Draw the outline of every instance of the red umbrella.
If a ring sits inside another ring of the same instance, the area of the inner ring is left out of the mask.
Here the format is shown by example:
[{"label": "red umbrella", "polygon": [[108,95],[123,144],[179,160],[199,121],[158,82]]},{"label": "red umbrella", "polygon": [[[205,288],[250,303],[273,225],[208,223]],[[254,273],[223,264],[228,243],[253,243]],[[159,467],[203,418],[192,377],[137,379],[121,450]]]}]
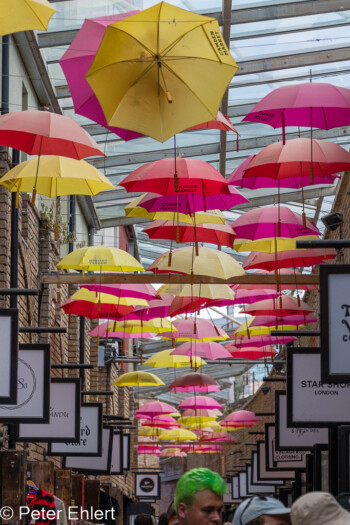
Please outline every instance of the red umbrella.
[{"label": "red umbrella", "polygon": [[91,291],[94,291],[98,293],[104,293],[116,296],[117,297],[130,297],[139,298],[147,300],[153,300],[157,294],[157,292],[153,285],[149,284],[107,284],[86,284],[78,285],[82,288],[85,288]]},{"label": "red umbrella", "polygon": [[174,297],[168,312],[168,316],[174,316],[182,314],[193,313],[197,313],[198,309],[206,307],[207,300],[206,298],[192,297]]},{"label": "red umbrella", "polygon": [[196,242],[202,242],[214,244],[220,246],[225,246],[232,248],[235,237],[235,234],[231,227],[227,221],[223,224],[218,224],[206,223],[195,225],[184,224],[173,221],[162,221],[158,220],[153,222],[142,231],[148,235],[150,239],[170,239],[176,241],[177,243]]},{"label": "red umbrella", "polygon": [[295,297],[285,295],[281,295],[279,298],[263,300],[246,306],[240,313],[246,313],[253,316],[274,315],[282,317],[301,314],[305,317],[314,311],[309,305],[302,301],[300,301],[300,305]]},{"label": "red umbrella", "polygon": [[143,320],[145,321],[157,318],[167,317],[169,314],[169,310],[173,300],[174,296],[170,295],[162,295],[153,300],[149,301],[149,305],[146,307],[141,306],[133,308],[130,312],[125,315],[125,320]]},{"label": "red umbrella", "polygon": [[231,348],[237,347],[242,348],[254,346],[255,347],[262,347],[270,345],[282,344],[286,344],[297,340],[297,337],[292,337],[278,336],[278,337],[267,335],[263,335],[253,336],[249,338],[245,335],[236,335],[231,338],[235,340],[224,347],[230,352]]},{"label": "red umbrella", "polygon": [[187,128],[186,132],[187,131],[193,130],[210,129],[214,129],[226,131],[233,131],[238,135],[237,131],[234,127],[231,121],[227,115],[223,115],[219,110],[216,119],[200,124]]},{"label": "red umbrella", "polygon": [[223,176],[212,166],[207,162],[197,159],[175,158],[168,158],[146,164],[137,169],[120,182],[119,185],[124,187],[129,192],[151,192],[156,190],[158,194],[167,195],[172,195],[188,193],[193,194],[199,194],[209,196],[217,193],[230,194],[227,182]]},{"label": "red umbrella", "polygon": [[76,122],[70,118],[59,114],[46,111],[26,110],[26,111],[10,113],[0,116],[0,145],[11,147],[25,152],[31,155],[52,155],[63,156],[78,159],[104,154],[90,135]]},{"label": "red umbrella", "polygon": [[321,263],[322,261],[335,258],[337,254],[336,250],[332,248],[326,249],[291,250],[289,250],[270,254],[257,252],[251,252],[242,265],[244,269],[264,269],[270,271],[274,271],[277,263],[277,268],[282,268],[303,267],[315,265]]},{"label": "red umbrella", "polygon": [[262,348],[257,348],[253,346],[249,347],[243,348],[232,347],[230,351],[233,358],[239,358],[244,359],[253,360],[270,357],[274,357],[278,353],[275,349],[270,346],[266,346]]},{"label": "red umbrella", "polygon": [[[318,290],[318,287],[316,285],[304,284],[297,284],[298,276],[303,275],[298,271],[294,268],[292,269],[286,268],[281,268],[277,271],[279,276],[288,275],[295,275],[295,284],[279,284],[279,291],[288,290],[301,290],[310,291],[314,289]],[[241,284],[239,285],[232,285],[231,287],[237,296],[245,291],[251,291],[249,292],[259,293],[267,287],[276,290],[276,285],[267,285],[245,284]],[[256,273],[263,275],[275,275],[275,271],[270,271],[263,269],[259,269]],[[262,298],[256,300],[262,300]]]},{"label": "red umbrella", "polygon": [[211,392],[220,391],[216,381],[209,376],[209,375],[196,372],[188,373],[178,377],[168,386],[174,392],[202,392],[207,393]]},{"label": "red umbrella", "polygon": [[[246,285],[233,285],[231,287],[235,294],[235,299],[229,303],[226,304],[251,304],[261,300],[275,298],[281,294],[276,291],[276,286],[270,285],[247,285],[252,287],[252,289],[246,289],[244,286]],[[207,307],[214,306],[225,306],[224,302],[214,301],[215,300],[207,302]]]},{"label": "red umbrella", "polygon": [[128,314],[133,310],[133,306],[127,306],[115,304],[93,303],[94,302],[73,299],[69,299],[60,306],[68,316],[72,314],[93,319],[118,319]]},{"label": "red umbrella", "polygon": [[310,182],[313,183],[312,176],[323,177],[339,172],[345,171],[350,169],[350,153],[340,146],[330,141],[302,138],[286,141],[286,145],[279,142],[271,144],[261,150],[249,163],[244,172],[244,177],[269,177],[275,179],[280,179],[310,174]]}]

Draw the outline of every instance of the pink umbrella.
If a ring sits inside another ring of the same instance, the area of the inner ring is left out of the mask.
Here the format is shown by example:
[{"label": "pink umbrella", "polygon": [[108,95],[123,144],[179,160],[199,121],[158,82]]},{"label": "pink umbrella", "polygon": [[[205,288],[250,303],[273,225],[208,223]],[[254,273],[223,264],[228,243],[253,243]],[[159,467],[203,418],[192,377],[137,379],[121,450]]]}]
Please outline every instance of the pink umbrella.
[{"label": "pink umbrella", "polygon": [[170,449],[165,449],[161,451],[160,456],[161,457],[186,457],[187,455],[186,453],[174,447]]},{"label": "pink umbrella", "polygon": [[[283,284],[279,284],[279,291],[286,290],[306,290],[304,291],[318,290],[318,287],[316,285],[304,284],[298,284],[297,279],[301,272],[297,271],[295,268],[291,269],[285,268],[280,268],[278,271],[279,276],[284,275],[294,275],[296,283],[294,284],[289,284],[285,285]],[[262,275],[275,275],[275,271],[269,271],[261,269],[257,272]],[[252,286],[256,288],[264,285],[238,285],[243,287]],[[232,288],[237,294],[237,290],[233,287]]]},{"label": "pink umbrella", "polygon": [[284,86],[276,89],[264,97],[249,113],[243,120],[263,123],[271,126],[275,128],[289,126],[300,126],[315,127],[327,130],[336,127],[350,125],[350,89],[340,87],[325,83],[311,83],[306,83]]},{"label": "pink umbrella", "polygon": [[222,409],[223,407],[214,399],[208,396],[193,396],[195,397],[190,397],[183,401],[178,405],[178,408],[183,409],[187,409],[187,408],[196,410],[197,409]]},{"label": "pink umbrella", "polygon": [[253,412],[245,410],[239,410],[231,413],[227,416],[220,422],[221,426],[235,426],[239,427],[246,426],[252,426],[259,422],[263,420]]},{"label": "pink umbrella", "polygon": [[139,408],[136,412],[136,418],[143,415],[147,415],[152,417],[164,414],[174,414],[177,412],[176,408],[169,404],[164,402],[156,401],[146,403]]},{"label": "pink umbrella", "polygon": [[304,227],[303,223],[303,219],[302,215],[293,211],[289,208],[285,206],[267,206],[263,208],[255,208],[244,213],[237,218],[231,225],[236,235],[236,239],[244,239],[255,240],[276,237],[292,238],[309,235],[320,235],[320,232],[314,223],[307,219]]},{"label": "pink umbrella", "polygon": [[152,333],[138,332],[140,333],[131,333],[120,331],[107,330],[108,326],[109,326],[114,322],[108,321],[99,325],[87,334],[89,337],[112,338],[134,339],[139,338],[150,338],[155,337],[156,334]]},{"label": "pink umbrella", "polygon": [[194,445],[192,449],[188,449],[188,454],[192,453],[196,454],[201,453],[205,454],[206,453],[214,453],[223,451],[224,449],[225,448],[220,445],[214,445],[205,444],[201,445]]},{"label": "pink umbrella", "polygon": [[191,409],[187,409],[182,413],[182,417],[212,417],[214,418],[222,416],[222,412],[220,410],[216,409],[195,409],[197,410]]},{"label": "pink umbrella", "polygon": [[161,449],[159,448],[149,448],[146,446],[139,446],[138,449],[138,453],[139,455],[143,454],[150,455],[160,455],[161,451]]},{"label": "pink umbrella", "polygon": [[274,357],[278,352],[270,346],[267,346],[260,348],[253,347],[239,348],[232,347],[231,352],[233,358],[253,360],[270,357]]},{"label": "pink umbrella", "polygon": [[255,347],[262,347],[270,345],[282,344],[286,344],[297,340],[297,337],[289,337],[279,336],[277,337],[266,335],[253,336],[249,338],[245,335],[236,335],[231,338],[235,341],[226,345],[226,349],[230,351],[232,348],[237,347],[242,348],[254,346]]},{"label": "pink umbrella", "polygon": [[130,140],[142,136],[141,134],[131,131],[108,126],[106,119],[97,98],[85,77],[95,57],[108,25],[132,15],[139,11],[133,11],[128,13],[122,13],[114,15],[89,19],[85,19],[84,23],[72,43],[59,61],[66,77],[74,104],[75,112],[88,118],[100,124],[119,136],[124,140]]},{"label": "pink umbrella", "polygon": [[216,381],[206,374],[195,372],[185,374],[176,378],[169,386],[172,392],[198,392],[207,393],[220,391]]},{"label": "pink umbrella", "polygon": [[218,193],[204,198],[203,195],[193,194],[184,194],[165,196],[154,193],[146,193],[137,205],[144,208],[150,213],[159,212],[177,212],[191,215],[196,212],[217,209],[229,209],[242,203],[249,202],[234,186],[228,188],[230,194],[222,193]]},{"label": "pink umbrella", "polygon": [[224,115],[219,111],[215,120],[213,120],[197,125],[190,127],[186,131],[206,129],[216,129],[226,131],[231,131],[235,132],[238,137],[238,132],[234,127],[231,121],[227,115]]},{"label": "pink umbrella", "polygon": [[173,301],[174,297],[173,295],[161,295],[156,299],[150,300],[148,307],[135,307],[133,311],[120,320],[141,320],[145,321],[157,318],[167,317],[169,313],[169,310]]},{"label": "pink umbrella", "polygon": [[305,320],[306,316],[315,311],[306,303],[300,300],[300,305],[295,297],[285,295],[281,295],[279,298],[263,300],[246,306],[240,313],[246,313],[253,316],[274,315],[282,317],[294,315],[303,315]]},{"label": "pink umbrella", "polygon": [[178,331],[174,332],[166,332],[162,334],[162,338],[169,339],[175,341],[189,341],[196,340],[200,342],[206,342],[220,340],[224,340],[228,338],[227,334],[219,326],[212,322],[198,318],[192,317],[187,319],[178,319],[172,323]]},{"label": "pink umbrella", "polygon": [[157,292],[153,285],[149,284],[81,284],[80,287],[88,289],[88,290],[113,295],[117,297],[121,297],[138,298],[148,300],[154,299],[157,294]]},{"label": "pink umbrella", "polygon": [[266,299],[276,298],[281,294],[276,291],[276,287],[272,288],[265,288],[265,286],[271,286],[269,285],[249,285],[257,289],[248,290],[244,288],[240,288],[241,285],[234,285],[230,287],[235,291],[235,299],[230,301],[228,300],[211,300],[206,303],[206,307],[216,306],[217,307],[226,306],[230,304],[249,304]]},{"label": "pink umbrella", "polygon": [[[230,189],[234,186],[238,186],[242,188],[252,189],[269,188],[290,188],[299,189],[312,184],[310,180],[310,173],[307,173],[301,177],[297,175],[291,177],[280,179],[272,179],[268,177],[259,176],[257,177],[244,177],[245,170],[255,156],[256,155],[251,155],[233,171],[227,180]],[[313,176],[313,185],[322,184],[333,184],[336,179],[340,178],[339,175],[333,174],[323,177]]]},{"label": "pink umbrella", "polygon": [[180,423],[179,425],[174,418],[170,416],[154,416],[151,420],[147,419],[142,425],[143,426],[159,428],[166,428],[164,429],[176,428],[180,427]]},{"label": "pink umbrella", "polygon": [[336,258],[337,253],[334,248],[329,248],[325,249],[292,250],[283,251],[271,254],[258,252],[251,252],[242,265],[244,269],[265,269],[269,271],[274,271],[276,267],[279,268],[287,268],[311,266],[318,264],[325,260]]},{"label": "pink umbrella", "polygon": [[232,437],[229,433],[225,432],[223,432],[217,433],[213,432],[211,433],[207,433],[202,441],[202,443],[212,442],[219,443],[236,443],[237,441],[236,439]]},{"label": "pink umbrella", "polygon": [[186,342],[182,344],[176,348],[171,352],[171,355],[186,355],[192,357],[198,356],[204,359],[214,360],[217,359],[225,359],[231,357],[230,353],[221,345],[217,343],[213,342],[198,342]]},{"label": "pink umbrella", "polygon": [[250,323],[249,327],[260,326],[273,326],[277,324],[279,326],[296,324],[295,325],[299,326],[304,325],[310,323],[318,322],[318,319],[312,314],[304,315],[292,314],[287,316],[264,315],[256,315],[251,323]]},{"label": "pink umbrella", "polygon": [[206,196],[214,195],[218,193],[230,195],[227,182],[225,179],[213,166],[206,162],[198,159],[176,158],[167,158],[145,164],[138,168],[120,182],[118,185],[123,187],[129,192],[145,192],[152,191],[156,188],[159,193],[163,195],[177,195],[177,193],[199,194]]}]

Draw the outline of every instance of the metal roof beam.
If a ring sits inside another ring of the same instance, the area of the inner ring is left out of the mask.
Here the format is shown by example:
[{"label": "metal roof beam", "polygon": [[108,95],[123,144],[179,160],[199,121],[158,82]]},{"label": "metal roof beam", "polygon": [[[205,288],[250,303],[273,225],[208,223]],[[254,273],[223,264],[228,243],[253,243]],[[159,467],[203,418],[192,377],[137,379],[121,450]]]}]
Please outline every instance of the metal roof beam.
[{"label": "metal roof beam", "polygon": [[[231,16],[231,24],[236,24],[252,23],[268,20],[275,20],[279,19],[320,14],[325,13],[350,10],[350,0],[307,0],[309,1],[293,2],[276,5],[277,4],[250,7],[245,9],[237,9],[232,11]],[[72,30],[43,33],[38,34],[39,44],[40,47],[52,47],[69,45],[76,36],[78,29]],[[220,11],[212,13],[200,13],[217,19],[220,25],[222,25],[222,14]]]}]

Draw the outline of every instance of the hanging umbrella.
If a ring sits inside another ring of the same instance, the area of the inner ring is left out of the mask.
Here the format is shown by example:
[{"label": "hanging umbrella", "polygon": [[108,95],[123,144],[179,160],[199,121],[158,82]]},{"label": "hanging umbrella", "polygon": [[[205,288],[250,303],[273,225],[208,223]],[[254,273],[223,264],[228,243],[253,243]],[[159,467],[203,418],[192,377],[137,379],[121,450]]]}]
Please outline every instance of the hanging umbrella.
[{"label": "hanging umbrella", "polygon": [[[66,116],[46,111],[32,110],[8,113],[0,116],[0,144],[23,151],[30,155],[50,155],[67,157],[78,160],[93,156],[104,156],[104,154],[90,134],[74,120]],[[71,166],[78,166],[74,162]]]},{"label": "hanging umbrella", "polygon": [[297,327],[311,323],[318,322],[318,319],[312,313],[308,314],[304,314],[301,312],[297,314],[281,315],[277,315],[271,312],[269,315],[260,314],[256,315],[249,326],[251,327],[258,326],[293,325]]},{"label": "hanging umbrella", "polygon": [[204,247],[199,247],[198,256],[194,256],[192,247],[174,249],[170,256],[170,252],[166,252],[157,258],[147,269],[157,273],[172,273],[202,275],[217,277],[223,279],[228,279],[235,276],[245,275],[245,272],[237,261],[230,255],[220,251]]},{"label": "hanging umbrella", "polygon": [[180,9],[164,2],[108,26],[86,78],[97,97],[105,114],[108,125],[121,127],[145,134],[163,142],[177,133],[189,127],[215,118],[225,90],[238,68],[225,44],[217,20]]},{"label": "hanging umbrella", "polygon": [[[200,418],[192,417],[194,418],[182,418],[182,425],[186,428],[194,431],[194,432],[206,430],[209,428],[212,430],[217,429],[215,428],[220,428],[220,424],[218,422],[214,421],[206,422],[200,421]],[[210,425],[210,427],[207,426]]]},{"label": "hanging umbrella", "polygon": [[269,335],[260,335],[249,337],[246,335],[236,335],[231,338],[235,341],[227,344],[225,348],[229,351],[235,347],[242,348],[251,347],[253,346],[258,348],[263,347],[270,345],[282,344],[286,344],[297,340],[297,337],[287,337],[285,336],[273,337]]},{"label": "hanging umbrella", "polygon": [[235,337],[239,335],[244,335],[249,338],[254,336],[263,335],[270,335],[272,331],[287,330],[295,330],[301,327],[303,325],[297,326],[291,322],[280,325],[278,323],[274,326],[266,326],[258,324],[258,325],[252,324],[255,319],[254,317],[241,324],[232,334],[230,338],[231,339],[235,340]]},{"label": "hanging umbrella", "polygon": [[[139,204],[144,196],[150,194],[143,194],[132,201],[132,202],[125,206],[126,217],[136,217],[150,220],[172,220],[176,219],[179,222],[192,225],[194,221],[193,215],[182,213],[177,213],[177,206],[175,203],[172,210],[166,211],[168,210],[161,211],[149,212],[143,207],[139,205]],[[206,212],[196,212],[196,224],[208,223],[219,224],[224,224],[226,220],[225,215],[219,210],[214,209]],[[179,195],[179,202],[181,198],[187,195]]]},{"label": "hanging umbrella", "polygon": [[270,271],[275,271],[276,268],[294,268],[310,266],[320,263],[325,260],[334,259],[337,254],[335,249],[331,248],[325,249],[291,250],[293,251],[278,252],[275,254],[253,252],[248,255],[243,264],[243,269],[264,269]]},{"label": "hanging umbrella", "polygon": [[[276,292],[276,286],[270,285],[261,285],[262,287],[260,289],[260,285],[248,285],[253,287],[249,289],[244,288],[244,285],[233,285],[231,288],[235,295],[235,297],[233,301],[229,303],[230,304],[251,304],[261,300],[279,297],[280,293]],[[206,307],[215,306],[224,306],[228,304],[224,301],[216,300],[208,301]]]},{"label": "hanging umbrella", "polygon": [[118,386],[118,387],[135,386],[139,387],[144,386],[165,386],[162,380],[152,373],[140,371],[135,372],[131,372],[123,374],[116,380],[111,384]]},{"label": "hanging umbrella", "polygon": [[169,310],[169,316],[173,317],[182,314],[193,314],[193,313],[197,314],[201,309],[206,307],[207,299],[203,298],[193,297],[174,297]]},{"label": "hanging umbrella", "polygon": [[71,269],[83,271],[115,271],[120,272],[145,271],[141,264],[131,255],[125,251],[120,249],[106,246],[87,246],[89,247],[80,248],[70,253],[61,260],[57,265],[58,268],[63,269]]},{"label": "hanging umbrella", "polygon": [[241,348],[237,348],[231,347],[231,354],[233,358],[253,360],[270,357],[274,357],[278,352],[270,346],[266,346],[262,348],[257,348],[252,345],[251,347]]},{"label": "hanging umbrella", "polygon": [[205,196],[214,195],[217,193],[230,194],[226,180],[213,166],[206,162],[198,159],[180,158],[167,158],[145,164],[138,168],[120,182],[119,185],[125,188],[127,192],[146,192],[154,190],[155,187],[159,193],[163,195],[192,194],[197,194]]},{"label": "hanging umbrella", "polygon": [[153,455],[157,456],[160,455],[161,450],[160,448],[144,449],[141,447],[142,448],[138,448],[138,454],[141,455],[145,454],[146,455]]},{"label": "hanging umbrella", "polygon": [[263,98],[249,113],[243,120],[267,124],[275,128],[289,126],[315,127],[328,130],[336,127],[350,125],[350,89],[340,87],[325,83],[310,83],[312,82],[284,86],[274,90]]},{"label": "hanging umbrella", "polygon": [[226,359],[231,357],[230,353],[223,346],[218,343],[214,342],[199,342],[195,341],[193,342],[186,342],[177,347],[172,351],[172,355],[177,355],[198,356],[204,359],[212,360],[221,359]]},{"label": "hanging umbrella", "polygon": [[187,454],[183,451],[180,450],[176,448],[170,448],[168,449],[161,450],[160,457],[187,457]]},{"label": "hanging umbrella", "polygon": [[152,338],[157,334],[144,332],[129,333],[122,330],[116,331],[109,330],[108,327],[111,326],[111,322],[107,321],[99,325],[87,334],[90,337],[97,337],[109,339],[118,338],[126,339],[147,338]]},{"label": "hanging umbrella", "polygon": [[168,283],[163,285],[158,291],[158,295],[165,295],[169,294],[180,297],[187,297],[209,299],[217,299],[221,298],[229,300],[235,300],[235,295],[230,286],[223,284],[194,284]]},{"label": "hanging umbrella", "polygon": [[175,415],[173,414],[179,415],[176,409],[171,405],[167,403],[158,401],[153,401],[143,404],[136,412],[136,418],[139,415],[147,415],[152,417],[164,414],[169,415]]},{"label": "hanging umbrella", "polygon": [[260,417],[255,415],[255,413],[247,410],[239,410],[231,413],[222,420],[221,423],[222,426],[252,426],[259,422],[263,420]]},{"label": "hanging umbrella", "polygon": [[[229,194],[225,193],[220,193],[205,197],[199,194],[189,193],[165,196],[158,194],[149,192],[142,195],[124,208],[128,216],[133,204],[143,209],[152,214],[157,214],[166,213],[169,215],[163,216],[149,216],[150,219],[170,220],[174,218],[174,211],[179,213],[178,221],[185,222],[184,214],[192,224],[193,220],[192,214],[196,213],[196,223],[199,224],[205,222],[219,222],[219,220],[214,221],[211,215],[218,215],[221,223],[225,222],[225,217],[219,210],[231,208],[249,201],[233,186],[228,186]],[[205,217],[202,220],[203,211],[206,210]],[[190,215],[190,219],[186,216]]]},{"label": "hanging umbrella", "polygon": [[46,0],[1,0],[0,3],[1,12],[0,27],[0,36],[23,31],[38,30],[46,31],[51,16],[58,11]]},{"label": "hanging umbrella", "polygon": [[147,300],[148,301],[154,299],[157,294],[157,292],[153,285],[149,284],[83,284],[79,285],[80,287],[88,290],[112,295],[116,297],[127,297],[131,298],[133,297]]},{"label": "hanging umbrella", "polygon": [[227,221],[223,224],[215,224],[207,223],[192,225],[179,222],[173,221],[154,221],[142,231],[147,234],[150,239],[170,239],[179,243],[184,243],[203,242],[213,244],[220,246],[225,246],[232,248],[235,237],[235,233]]},{"label": "hanging umbrella", "polygon": [[174,428],[179,428],[180,424],[171,416],[154,416],[153,418],[149,420],[149,419],[144,422],[141,426],[146,426],[150,427],[167,429]]},{"label": "hanging umbrella", "polygon": [[116,317],[121,317],[132,311],[134,302],[147,302],[142,299],[130,298],[117,298],[108,294],[96,294],[87,290],[81,289],[74,294],[67,300],[61,306],[65,313],[70,315],[73,314],[93,319],[102,318],[107,318],[110,316]]},{"label": "hanging umbrella", "polygon": [[188,373],[176,378],[169,386],[172,392],[202,392],[206,393],[218,391],[221,389],[217,386],[217,382],[208,375],[200,373],[195,372],[193,373]]},{"label": "hanging umbrella", "polygon": [[174,331],[175,334],[177,329],[169,320],[161,318],[156,318],[145,321],[141,320],[120,320],[111,322],[108,328],[112,331],[122,331],[131,333],[135,333],[148,332],[158,334],[168,333],[169,330]]},{"label": "hanging umbrella", "polygon": [[302,236],[293,238],[284,238],[278,237],[261,239],[253,241],[246,239],[240,239],[236,238],[233,247],[235,251],[240,252],[245,252],[252,251],[256,252],[273,253],[284,251],[296,250],[296,242],[299,240],[319,240],[319,237],[312,235],[306,235]]},{"label": "hanging umbrella", "polygon": [[163,432],[159,437],[160,440],[165,441],[174,441],[178,442],[191,441],[197,440],[197,437],[192,431],[181,428],[177,428],[177,429],[168,430]]},{"label": "hanging umbrella", "polygon": [[214,420],[218,417],[222,416],[222,412],[220,410],[216,409],[197,409],[195,410],[191,409],[187,409],[182,413],[182,417],[197,417],[208,418],[207,421],[215,419]]},{"label": "hanging umbrella", "polygon": [[308,304],[302,301],[299,304],[296,298],[288,295],[281,295],[279,298],[263,300],[246,306],[240,313],[246,313],[250,315],[274,315],[282,317],[292,315],[302,314],[306,319],[306,316],[315,311]]},{"label": "hanging umbrella", "polygon": [[208,396],[193,396],[195,397],[190,397],[180,403],[178,406],[181,409],[188,409],[186,408],[193,409],[222,409],[223,407],[214,399]]},{"label": "hanging umbrella", "polygon": [[[292,269],[284,268],[280,268],[278,271],[279,276],[286,275],[295,275],[295,284],[279,284],[279,291],[290,290],[306,290],[304,291],[318,290],[318,287],[316,285],[306,284],[298,284],[298,276],[303,275],[298,271],[294,268]],[[257,272],[262,275],[273,275],[276,273],[273,271],[269,271],[261,269]],[[260,287],[255,285],[238,285],[243,287],[251,286]],[[237,295],[237,290],[234,286],[233,289]]]},{"label": "hanging umbrella", "polygon": [[174,331],[162,333],[162,338],[178,341],[189,341],[196,340],[202,342],[224,340],[228,339],[228,336],[221,327],[212,322],[199,318],[192,317],[188,319],[178,319],[173,322]]},{"label": "hanging umbrella", "polygon": [[153,355],[144,362],[144,365],[155,367],[166,367],[170,368],[191,367],[195,366],[197,368],[207,363],[199,357],[195,357],[181,356],[171,355],[172,350],[163,350]]},{"label": "hanging umbrella", "polygon": [[163,318],[168,316],[173,299],[173,296],[162,295],[158,295],[158,298],[151,300],[146,308],[144,307],[136,307],[132,312],[125,316],[125,320],[132,321],[130,320],[148,321],[152,319],[159,318]]},{"label": "hanging umbrella", "polygon": [[310,173],[306,173],[301,175],[295,175],[287,178],[279,179],[272,179],[268,176],[244,177],[245,170],[255,156],[256,155],[251,155],[234,170],[227,179],[230,189],[234,186],[250,189],[273,188],[279,188],[277,189],[286,188],[299,189],[310,185],[327,184],[333,184],[335,180],[341,178],[336,174],[331,174],[327,176],[317,177],[319,176],[313,176],[313,184],[310,180]]},{"label": "hanging umbrella", "polygon": [[33,199],[36,193],[50,197],[56,197],[66,195],[88,195],[93,196],[105,190],[115,188],[104,175],[90,164],[83,160],[77,160],[65,157],[51,156],[40,156],[19,164],[7,172],[0,180],[0,184],[6,187],[10,192],[26,192],[33,193]]},{"label": "hanging umbrella", "polygon": [[213,129],[225,131],[231,131],[235,132],[238,137],[238,132],[234,127],[231,121],[227,115],[223,115],[219,110],[216,117],[214,120],[208,121],[188,128],[187,131],[195,130],[208,129]]},{"label": "hanging umbrella", "polygon": [[138,436],[141,437],[156,437],[158,440],[158,437],[165,431],[162,429],[151,427],[140,427],[138,431]]}]

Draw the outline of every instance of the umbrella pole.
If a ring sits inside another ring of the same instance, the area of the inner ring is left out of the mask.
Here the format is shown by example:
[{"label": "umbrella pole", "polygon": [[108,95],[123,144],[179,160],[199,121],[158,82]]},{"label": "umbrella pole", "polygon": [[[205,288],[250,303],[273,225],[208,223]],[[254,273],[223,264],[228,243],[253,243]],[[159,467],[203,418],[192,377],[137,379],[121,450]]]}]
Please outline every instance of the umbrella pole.
[{"label": "umbrella pole", "polygon": [[310,127],[311,149],[310,168],[310,185],[314,183],[314,176],[313,157],[313,133],[312,124],[313,126],[312,119],[312,107],[310,107]]},{"label": "umbrella pole", "polygon": [[33,208],[35,204],[36,194],[36,188],[38,176],[40,160],[40,156],[42,143],[42,139],[43,137],[41,135],[40,139],[40,143],[38,159],[36,173],[35,181],[33,191],[32,193],[31,206]]}]

